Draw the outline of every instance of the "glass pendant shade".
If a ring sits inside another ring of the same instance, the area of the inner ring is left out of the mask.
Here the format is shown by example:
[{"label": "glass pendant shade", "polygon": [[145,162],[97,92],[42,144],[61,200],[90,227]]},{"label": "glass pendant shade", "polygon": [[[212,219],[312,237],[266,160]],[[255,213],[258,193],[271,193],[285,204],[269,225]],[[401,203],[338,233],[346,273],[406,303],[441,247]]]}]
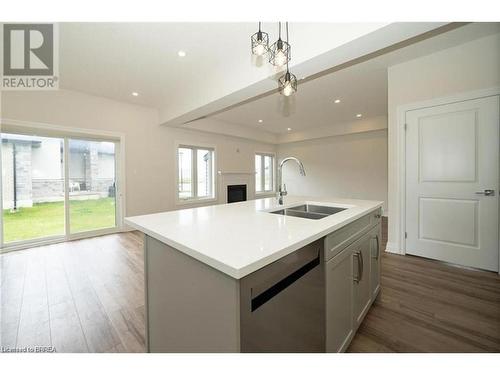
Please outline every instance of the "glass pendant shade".
[{"label": "glass pendant shade", "polygon": [[285,96],[289,96],[293,94],[297,91],[297,80],[296,76],[291,73],[287,70],[287,71],[279,80],[279,90],[281,94]]},{"label": "glass pendant shade", "polygon": [[269,47],[269,62],[273,65],[279,67],[285,66],[290,60],[291,53],[291,49],[290,45],[286,42],[280,39],[279,39]]},{"label": "glass pendant shade", "polygon": [[259,31],[252,35],[251,38],[251,44],[252,54],[256,55],[257,56],[261,56],[267,53],[269,48],[269,38],[268,34],[260,30],[260,24],[259,27]]}]

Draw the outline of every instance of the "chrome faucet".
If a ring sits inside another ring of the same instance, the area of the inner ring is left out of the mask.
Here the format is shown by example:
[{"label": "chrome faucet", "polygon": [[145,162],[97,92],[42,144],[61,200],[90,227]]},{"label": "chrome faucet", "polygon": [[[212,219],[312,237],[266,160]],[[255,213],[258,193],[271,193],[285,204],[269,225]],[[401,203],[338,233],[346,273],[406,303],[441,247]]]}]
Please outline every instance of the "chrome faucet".
[{"label": "chrome faucet", "polygon": [[288,157],[283,159],[279,165],[278,170],[278,191],[277,195],[278,203],[279,205],[283,205],[283,197],[287,195],[286,186],[282,181],[282,171],[283,165],[287,162],[291,160],[295,161],[298,164],[301,176],[305,176],[306,175],[304,167],[301,161],[298,159],[294,157]]}]

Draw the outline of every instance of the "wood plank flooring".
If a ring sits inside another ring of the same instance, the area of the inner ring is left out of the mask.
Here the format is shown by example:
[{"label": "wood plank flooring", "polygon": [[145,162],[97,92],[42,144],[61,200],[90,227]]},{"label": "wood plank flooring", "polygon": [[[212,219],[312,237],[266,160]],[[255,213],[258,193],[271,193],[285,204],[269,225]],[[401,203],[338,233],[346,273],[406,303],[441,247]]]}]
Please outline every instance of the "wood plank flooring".
[{"label": "wood plank flooring", "polygon": [[53,346],[57,352],[145,352],[145,328],[142,234],[135,232],[98,237],[8,253],[0,256],[1,276],[1,306],[0,343],[1,347]]},{"label": "wood plank flooring", "polygon": [[500,352],[500,277],[495,273],[462,269],[441,263],[416,257],[384,254],[382,260],[381,294],[365,318],[348,350],[352,352]]},{"label": "wood plank flooring", "polygon": [[[412,256],[402,256],[384,253],[382,257],[381,293],[367,315],[348,349],[349,352],[500,352],[500,277],[496,273],[460,268],[435,261]],[[387,242],[387,221],[385,217],[382,224],[382,243],[384,249]]]},{"label": "wood plank flooring", "polygon": [[[132,232],[64,243],[8,253],[0,256],[1,277],[0,342],[1,347],[52,346],[59,352],[143,352],[145,348],[144,330],[145,326],[142,235],[136,232]],[[493,273],[467,270],[416,257],[384,254],[382,258],[382,291],[349,347],[349,352],[500,352],[500,277]]]}]

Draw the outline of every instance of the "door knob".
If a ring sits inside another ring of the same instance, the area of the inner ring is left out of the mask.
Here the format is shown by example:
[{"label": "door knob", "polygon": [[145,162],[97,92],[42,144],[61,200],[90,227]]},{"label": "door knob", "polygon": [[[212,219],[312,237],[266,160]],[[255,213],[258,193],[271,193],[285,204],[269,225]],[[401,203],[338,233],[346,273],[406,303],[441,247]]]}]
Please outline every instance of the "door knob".
[{"label": "door knob", "polygon": [[493,196],[495,195],[495,191],[491,189],[486,189],[483,191],[478,191],[474,194],[489,196]]}]

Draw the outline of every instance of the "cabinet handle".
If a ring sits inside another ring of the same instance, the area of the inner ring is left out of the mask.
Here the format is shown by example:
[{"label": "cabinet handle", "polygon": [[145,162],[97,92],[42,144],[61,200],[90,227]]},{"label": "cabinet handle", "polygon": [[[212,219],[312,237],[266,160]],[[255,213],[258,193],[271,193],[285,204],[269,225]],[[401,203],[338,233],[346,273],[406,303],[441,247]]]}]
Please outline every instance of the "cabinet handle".
[{"label": "cabinet handle", "polygon": [[360,282],[363,278],[364,272],[364,263],[363,254],[360,250],[359,254],[360,254],[361,266],[361,270],[360,279],[359,278]]},{"label": "cabinet handle", "polygon": [[372,239],[376,239],[377,247],[377,251],[375,256],[372,257],[377,260],[379,259],[380,249],[379,237],[378,234],[374,236],[373,235]]},{"label": "cabinet handle", "polygon": [[361,251],[356,251],[354,254],[357,260],[357,275],[353,278],[354,282],[359,283],[362,279],[363,266],[362,263],[362,255]]},{"label": "cabinet handle", "polygon": [[486,189],[482,191],[479,191],[475,192],[475,194],[480,195],[490,196],[494,196],[495,194],[495,190],[490,189]]},{"label": "cabinet handle", "polygon": [[359,278],[360,273],[359,260],[359,252],[355,252],[353,255],[355,258],[356,256],[357,264],[357,272],[356,276],[353,277],[353,279],[355,283],[359,283],[360,279]]}]

